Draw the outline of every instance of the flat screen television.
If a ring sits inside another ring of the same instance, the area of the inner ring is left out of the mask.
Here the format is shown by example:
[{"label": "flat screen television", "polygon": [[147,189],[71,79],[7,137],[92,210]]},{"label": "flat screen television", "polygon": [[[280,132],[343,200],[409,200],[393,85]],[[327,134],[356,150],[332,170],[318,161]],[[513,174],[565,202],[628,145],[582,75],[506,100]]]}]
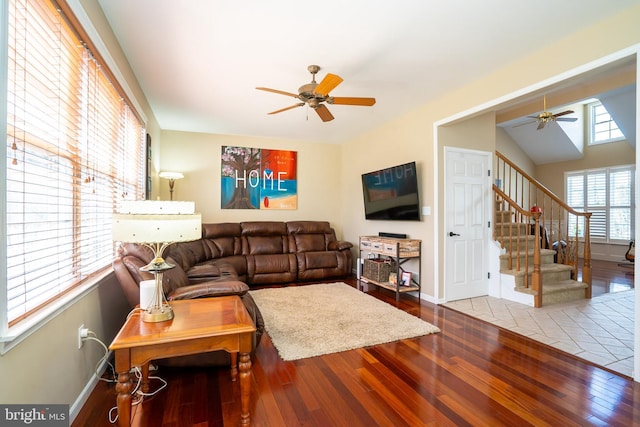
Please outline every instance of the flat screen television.
[{"label": "flat screen television", "polygon": [[418,192],[418,182],[415,162],[411,162],[367,173],[362,174],[362,180],[365,214],[367,220],[395,220],[420,221],[420,210]]}]

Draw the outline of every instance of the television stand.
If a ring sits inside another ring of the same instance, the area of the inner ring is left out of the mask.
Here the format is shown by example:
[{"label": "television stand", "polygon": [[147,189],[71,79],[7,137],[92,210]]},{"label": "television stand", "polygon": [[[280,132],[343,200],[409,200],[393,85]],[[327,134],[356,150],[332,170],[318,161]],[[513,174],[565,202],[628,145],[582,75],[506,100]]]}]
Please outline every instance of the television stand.
[{"label": "television stand", "polygon": [[[413,239],[403,239],[387,237],[371,236],[360,236],[359,249],[359,255],[365,262],[370,260],[362,255],[365,254],[374,254],[378,260],[386,260],[390,261],[396,275],[396,283],[389,282],[389,277],[375,277],[364,268],[359,280],[396,292],[396,301],[399,301],[401,293],[410,292],[418,292],[418,298],[421,290],[421,240]],[[402,265],[412,259],[418,260],[418,277],[412,274],[410,281],[407,285],[402,285]]]}]

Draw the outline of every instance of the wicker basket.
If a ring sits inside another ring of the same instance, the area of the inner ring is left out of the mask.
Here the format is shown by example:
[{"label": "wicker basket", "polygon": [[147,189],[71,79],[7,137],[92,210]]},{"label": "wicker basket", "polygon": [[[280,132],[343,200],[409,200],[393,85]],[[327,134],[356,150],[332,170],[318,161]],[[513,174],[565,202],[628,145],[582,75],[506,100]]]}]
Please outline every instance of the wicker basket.
[{"label": "wicker basket", "polygon": [[389,278],[389,273],[395,269],[393,263],[387,260],[375,259],[364,259],[364,267],[363,276],[369,279],[379,282],[387,282]]}]

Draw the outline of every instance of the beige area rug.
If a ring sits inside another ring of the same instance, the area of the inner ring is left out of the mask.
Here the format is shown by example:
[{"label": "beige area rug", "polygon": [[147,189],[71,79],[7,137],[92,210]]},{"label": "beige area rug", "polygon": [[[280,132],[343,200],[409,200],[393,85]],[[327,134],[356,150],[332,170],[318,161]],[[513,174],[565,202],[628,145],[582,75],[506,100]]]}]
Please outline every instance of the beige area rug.
[{"label": "beige area rug", "polygon": [[385,343],[429,334],[441,331],[437,327],[354,288],[344,283],[336,283],[260,289],[250,291],[264,318],[266,331],[283,360],[295,360]]}]

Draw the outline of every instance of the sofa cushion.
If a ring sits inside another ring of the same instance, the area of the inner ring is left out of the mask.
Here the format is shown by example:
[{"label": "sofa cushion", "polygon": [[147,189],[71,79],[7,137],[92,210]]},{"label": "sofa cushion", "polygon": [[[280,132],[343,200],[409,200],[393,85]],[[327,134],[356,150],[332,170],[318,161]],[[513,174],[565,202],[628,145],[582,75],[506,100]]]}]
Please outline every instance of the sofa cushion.
[{"label": "sofa cushion", "polygon": [[294,282],[297,277],[297,268],[296,259],[293,254],[272,254],[268,255],[246,255],[247,265],[247,274],[251,284],[282,283]]},{"label": "sofa cushion", "polygon": [[205,297],[213,297],[233,295],[244,295],[250,288],[243,282],[229,280],[227,281],[211,281],[182,287],[177,289],[169,295],[167,299],[170,300],[191,299]]},{"label": "sofa cushion", "polygon": [[243,255],[276,255],[286,253],[285,248],[285,243],[286,241],[283,236],[247,236],[243,238]]},{"label": "sofa cushion", "polygon": [[325,240],[325,234],[296,234],[292,236],[293,238],[293,247],[295,248],[295,252],[299,253],[303,252],[322,251],[327,250],[327,246]]},{"label": "sofa cushion", "polygon": [[298,269],[298,279],[303,281],[314,280],[321,280],[330,277],[337,277],[345,275],[350,271],[352,258],[350,251],[339,252],[335,251],[332,252],[322,251],[320,252],[305,252],[296,254]]},{"label": "sofa cushion", "polygon": [[192,284],[193,283],[208,280],[216,279],[235,280],[238,276],[232,265],[224,260],[211,260],[195,265],[186,271],[187,276]]},{"label": "sofa cushion", "polygon": [[335,240],[335,233],[328,222],[318,221],[291,221],[286,224],[289,235],[289,239],[291,251],[295,253],[300,253],[314,251],[327,251],[330,244],[334,244]]},{"label": "sofa cushion", "polygon": [[240,223],[242,231],[241,233],[243,236],[254,235],[270,235],[287,236],[287,227],[284,222],[268,221],[255,221],[253,222],[244,222]]},{"label": "sofa cushion", "polygon": [[286,224],[282,222],[259,221],[261,222],[245,222],[241,223],[242,229],[242,255],[273,255],[286,254],[289,252],[288,247],[288,241]]},{"label": "sofa cushion", "polygon": [[222,223],[204,224],[203,222],[202,226],[203,238],[208,239],[212,239],[222,237],[240,237],[242,229],[240,223]]},{"label": "sofa cushion", "polygon": [[334,230],[330,226],[329,222],[323,221],[290,221],[286,223],[286,225],[288,234],[334,234]]},{"label": "sofa cushion", "polygon": [[163,271],[163,288],[165,295],[169,294],[180,287],[188,285],[190,283],[188,278],[185,272],[173,258],[168,257],[164,260],[170,264],[176,265],[176,267],[169,270]]}]

